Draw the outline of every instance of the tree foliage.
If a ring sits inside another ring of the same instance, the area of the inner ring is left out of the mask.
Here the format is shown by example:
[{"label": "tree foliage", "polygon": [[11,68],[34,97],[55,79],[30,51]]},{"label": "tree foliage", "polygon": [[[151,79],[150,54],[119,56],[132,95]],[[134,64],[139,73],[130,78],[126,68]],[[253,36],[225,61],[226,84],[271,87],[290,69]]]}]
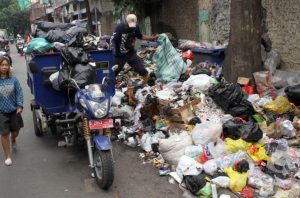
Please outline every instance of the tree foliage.
[{"label": "tree foliage", "polygon": [[123,14],[126,13],[135,13],[136,15],[140,15],[143,11],[145,9],[143,9],[145,5],[148,1],[146,0],[113,0],[114,6],[113,14],[114,14],[115,19],[121,19]]},{"label": "tree foliage", "polygon": [[8,33],[9,34],[13,34],[15,37],[19,32],[22,36],[30,32],[29,12],[25,10],[21,10],[17,2],[17,0],[0,0],[0,28],[3,29],[7,29]]}]

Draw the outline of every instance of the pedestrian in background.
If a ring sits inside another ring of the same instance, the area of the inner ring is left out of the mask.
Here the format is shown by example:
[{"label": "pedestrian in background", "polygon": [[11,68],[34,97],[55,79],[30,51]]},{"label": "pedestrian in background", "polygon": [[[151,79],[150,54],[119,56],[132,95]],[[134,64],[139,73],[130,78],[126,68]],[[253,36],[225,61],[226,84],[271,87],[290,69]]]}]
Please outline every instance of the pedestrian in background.
[{"label": "pedestrian in background", "polygon": [[23,127],[23,121],[21,115],[23,108],[23,92],[20,84],[17,78],[11,76],[10,69],[11,64],[10,60],[6,57],[2,56],[0,59],[0,131],[2,146],[4,151],[5,157],[5,165],[12,165],[12,157],[10,149],[10,139],[12,144],[13,149],[16,149],[16,139],[19,133],[19,129]]},{"label": "pedestrian in background", "polygon": [[141,76],[146,84],[149,79],[148,72],[145,67],[142,59],[136,54],[136,50],[134,48],[136,38],[143,40],[156,40],[159,35],[149,36],[151,35],[143,35],[140,31],[139,27],[137,24],[137,18],[135,14],[130,14],[126,16],[126,21],[121,23],[117,25],[113,34],[111,42],[112,44],[112,48],[115,58],[115,64],[119,65],[115,72],[116,76],[121,72],[125,64],[128,63],[133,69],[137,73]]}]

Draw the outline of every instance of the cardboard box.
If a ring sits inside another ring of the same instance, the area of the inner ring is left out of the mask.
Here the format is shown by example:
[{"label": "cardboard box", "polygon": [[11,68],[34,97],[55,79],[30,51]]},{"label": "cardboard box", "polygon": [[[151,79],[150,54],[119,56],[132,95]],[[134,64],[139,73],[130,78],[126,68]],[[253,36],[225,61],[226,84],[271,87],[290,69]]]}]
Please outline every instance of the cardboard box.
[{"label": "cardboard box", "polygon": [[248,85],[250,81],[250,79],[245,77],[238,77],[237,83],[241,85]]},{"label": "cardboard box", "polygon": [[188,123],[188,122],[191,118],[195,117],[194,110],[195,106],[202,101],[201,100],[200,98],[195,98],[195,99],[189,102],[183,106],[181,107],[172,109],[172,112],[175,114],[179,115],[181,119],[184,123]]}]

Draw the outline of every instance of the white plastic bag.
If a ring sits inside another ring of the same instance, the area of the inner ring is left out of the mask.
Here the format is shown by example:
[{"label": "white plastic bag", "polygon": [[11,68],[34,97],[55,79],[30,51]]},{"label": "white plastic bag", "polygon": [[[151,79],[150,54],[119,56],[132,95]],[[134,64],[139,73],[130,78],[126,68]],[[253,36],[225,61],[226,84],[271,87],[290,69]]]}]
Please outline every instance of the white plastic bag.
[{"label": "white plastic bag", "polygon": [[52,85],[53,89],[57,90],[58,92],[59,90],[60,92],[58,79],[59,71],[58,71],[54,73],[49,76],[49,79]]},{"label": "white plastic bag", "polygon": [[189,145],[191,146],[187,146],[185,149],[185,155],[194,159],[198,157],[198,156],[202,154],[203,150],[202,146],[198,145]]},{"label": "white plastic bag", "polygon": [[187,87],[192,86],[192,87],[200,89],[202,91],[204,91],[208,90],[211,85],[213,85],[214,81],[211,77],[205,74],[200,74],[196,75],[192,75],[183,83],[183,87]]},{"label": "white plastic bag", "polygon": [[202,168],[201,164],[200,164],[192,158],[189,157],[184,155],[184,156],[181,157],[178,163],[176,170],[177,175],[178,175],[182,180],[184,175],[197,175],[201,173],[202,172]]},{"label": "white plastic bag", "polygon": [[218,167],[216,161],[213,159],[206,161],[203,166],[204,172],[207,174],[212,176],[212,174],[213,176],[215,172],[217,172]]},{"label": "white plastic bag", "polygon": [[112,106],[117,106],[121,105],[121,99],[126,95],[124,93],[120,91],[116,91],[114,96],[112,97],[111,102]]},{"label": "white plastic bag", "polygon": [[223,188],[229,188],[230,184],[230,178],[226,176],[220,176],[215,178],[214,177],[211,181],[213,182],[211,183],[214,183]]},{"label": "white plastic bag", "polygon": [[222,132],[222,125],[221,123],[217,123],[210,121],[205,121],[201,123],[196,125],[194,129],[192,131],[192,138],[195,145],[204,145],[210,143],[208,142],[213,142],[217,140],[220,136]]},{"label": "white plastic bag", "polygon": [[141,141],[141,148],[146,152],[151,152],[152,150],[151,143],[152,145],[152,136],[148,133],[146,133],[142,136]]},{"label": "white plastic bag", "polygon": [[158,140],[159,144],[159,149],[161,154],[165,160],[169,163],[173,165],[177,165],[178,162],[181,156],[182,157],[183,156],[185,152],[185,148],[190,145],[192,145],[192,139],[190,135],[185,131],[183,131],[179,134],[175,134],[166,139],[160,139]]}]

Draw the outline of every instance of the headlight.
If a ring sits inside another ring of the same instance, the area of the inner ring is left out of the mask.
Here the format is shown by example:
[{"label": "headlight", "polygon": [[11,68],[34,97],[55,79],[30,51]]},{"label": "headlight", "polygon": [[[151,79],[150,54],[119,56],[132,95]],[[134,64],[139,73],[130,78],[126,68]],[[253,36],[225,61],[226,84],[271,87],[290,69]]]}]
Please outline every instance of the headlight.
[{"label": "headlight", "polygon": [[99,103],[92,101],[88,101],[90,106],[91,106],[91,110],[94,112],[94,116],[97,118],[101,118],[107,115],[108,107],[108,99],[104,100],[103,102]]}]

